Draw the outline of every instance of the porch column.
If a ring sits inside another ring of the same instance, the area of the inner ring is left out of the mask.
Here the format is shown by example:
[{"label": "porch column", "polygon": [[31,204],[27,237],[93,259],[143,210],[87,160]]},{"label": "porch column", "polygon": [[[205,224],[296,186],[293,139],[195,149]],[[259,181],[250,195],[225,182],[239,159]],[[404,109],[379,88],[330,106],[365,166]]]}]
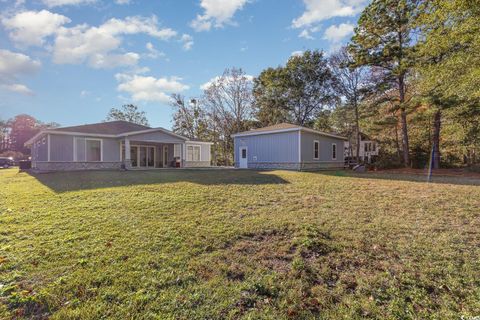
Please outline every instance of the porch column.
[{"label": "porch column", "polygon": [[130,141],[126,136],[125,141],[125,155],[124,164],[126,169],[130,169],[131,167],[131,156],[130,145]]},{"label": "porch column", "polygon": [[181,146],[181,166],[182,168],[185,167],[186,149],[186,143],[182,143]]}]

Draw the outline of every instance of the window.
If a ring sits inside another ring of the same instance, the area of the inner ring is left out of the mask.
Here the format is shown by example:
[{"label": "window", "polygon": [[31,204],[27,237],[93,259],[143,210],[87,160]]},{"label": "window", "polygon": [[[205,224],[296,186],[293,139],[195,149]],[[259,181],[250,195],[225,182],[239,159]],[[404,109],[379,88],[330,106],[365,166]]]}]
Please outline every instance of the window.
[{"label": "window", "polygon": [[314,156],[313,158],[317,160],[319,159],[319,141],[316,141],[315,139],[314,144]]},{"label": "window", "polygon": [[187,161],[200,161],[200,146],[188,146],[187,149]]},{"label": "window", "polygon": [[332,159],[335,160],[337,159],[337,153],[336,155],[337,150],[336,145],[334,142],[332,145]]},{"label": "window", "polygon": [[241,154],[242,159],[246,159],[247,157],[247,152],[246,148],[243,148],[242,151],[242,156]]},{"label": "window", "polygon": [[372,151],[375,152],[376,150],[376,144],[374,141],[372,144]]},{"label": "window", "polygon": [[101,152],[101,140],[86,140],[86,160],[89,162],[102,161]]}]

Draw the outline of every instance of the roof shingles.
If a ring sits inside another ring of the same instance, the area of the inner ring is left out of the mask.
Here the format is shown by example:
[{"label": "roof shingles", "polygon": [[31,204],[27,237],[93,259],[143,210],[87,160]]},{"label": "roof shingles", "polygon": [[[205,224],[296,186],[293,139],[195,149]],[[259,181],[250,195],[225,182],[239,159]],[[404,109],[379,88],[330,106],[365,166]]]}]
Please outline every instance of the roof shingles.
[{"label": "roof shingles", "polygon": [[126,133],[151,129],[150,127],[133,123],[127,121],[117,120],[119,121],[114,121],[98,123],[67,127],[63,127],[52,129],[52,131],[69,132],[74,132],[90,134],[99,134],[114,135]]}]

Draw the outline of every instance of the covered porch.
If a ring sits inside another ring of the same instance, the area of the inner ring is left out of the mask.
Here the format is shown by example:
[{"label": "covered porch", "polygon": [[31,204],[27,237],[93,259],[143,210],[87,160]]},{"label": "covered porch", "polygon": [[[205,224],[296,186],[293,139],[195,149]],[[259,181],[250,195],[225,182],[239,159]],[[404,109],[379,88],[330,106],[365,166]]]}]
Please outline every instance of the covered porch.
[{"label": "covered porch", "polygon": [[174,143],[167,141],[155,141],[133,140],[126,138],[120,142],[120,159],[127,169],[180,168],[184,167],[184,155],[185,143]]}]

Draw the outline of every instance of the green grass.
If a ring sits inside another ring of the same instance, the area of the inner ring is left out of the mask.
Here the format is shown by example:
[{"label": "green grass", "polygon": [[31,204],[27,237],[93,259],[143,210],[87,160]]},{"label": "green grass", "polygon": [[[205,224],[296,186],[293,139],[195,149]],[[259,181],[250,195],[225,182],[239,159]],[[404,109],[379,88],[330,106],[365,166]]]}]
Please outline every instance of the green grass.
[{"label": "green grass", "polygon": [[263,172],[226,170],[215,171],[87,172],[45,174],[33,176],[10,169],[0,171],[0,318],[110,319],[307,319],[311,318],[332,319],[456,319],[480,315],[480,184],[478,180],[434,177],[434,183],[424,183],[424,177],[379,174],[355,175],[347,172],[305,173],[278,171]]}]

